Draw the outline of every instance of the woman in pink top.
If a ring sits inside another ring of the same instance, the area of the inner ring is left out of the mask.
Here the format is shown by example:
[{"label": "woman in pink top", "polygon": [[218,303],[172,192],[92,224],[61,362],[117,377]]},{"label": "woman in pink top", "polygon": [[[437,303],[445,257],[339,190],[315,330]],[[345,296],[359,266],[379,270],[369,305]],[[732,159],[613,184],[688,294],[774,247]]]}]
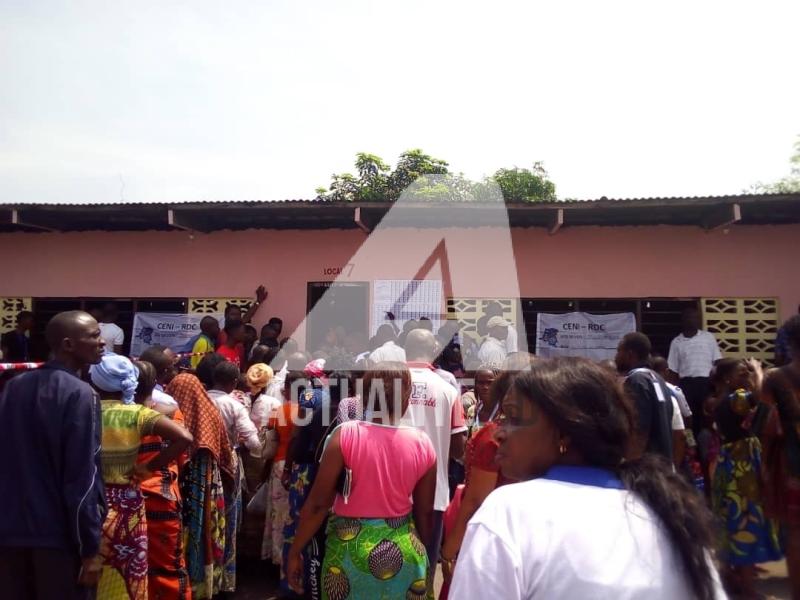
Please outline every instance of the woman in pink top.
[{"label": "woman in pink top", "polygon": [[300,515],[298,530],[287,560],[287,575],[291,588],[301,593],[306,584],[303,580],[303,549],[322,525],[332,506],[334,515],[328,521],[325,557],[322,566],[322,598],[333,600],[348,598],[425,598],[427,591],[428,565],[425,544],[431,535],[433,505],[436,483],[436,455],[430,440],[422,430],[398,425],[408,406],[411,386],[410,373],[404,363],[386,362],[377,365],[363,377],[366,421],[351,421],[338,426],[328,441],[315,482]]}]

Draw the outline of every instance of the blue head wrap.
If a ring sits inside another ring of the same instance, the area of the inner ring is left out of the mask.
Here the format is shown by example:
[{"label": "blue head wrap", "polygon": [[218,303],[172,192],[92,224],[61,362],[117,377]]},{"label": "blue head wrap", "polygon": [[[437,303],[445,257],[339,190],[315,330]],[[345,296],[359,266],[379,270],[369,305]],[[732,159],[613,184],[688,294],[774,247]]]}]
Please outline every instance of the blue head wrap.
[{"label": "blue head wrap", "polygon": [[134,403],[135,392],[138,386],[139,370],[127,357],[114,354],[107,354],[102,357],[101,363],[91,366],[89,371],[92,382],[97,388],[109,392],[122,392],[122,401],[126,404]]}]

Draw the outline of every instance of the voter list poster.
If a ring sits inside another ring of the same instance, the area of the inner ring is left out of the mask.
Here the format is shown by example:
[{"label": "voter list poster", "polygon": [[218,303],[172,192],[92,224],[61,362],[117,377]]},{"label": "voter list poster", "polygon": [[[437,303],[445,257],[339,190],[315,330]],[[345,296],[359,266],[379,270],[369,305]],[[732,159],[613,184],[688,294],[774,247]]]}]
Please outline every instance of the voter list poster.
[{"label": "voter list poster", "polygon": [[386,312],[392,312],[395,317],[395,324],[401,329],[406,321],[413,319],[417,320],[423,316],[429,318],[432,322],[436,332],[440,326],[443,307],[443,288],[441,280],[376,280],[373,285],[372,320],[371,335],[374,335],[377,329],[381,324],[388,323]]},{"label": "voter list poster", "polygon": [[562,314],[539,313],[537,319],[536,355],[545,357],[574,356],[598,360],[613,359],[619,342],[623,336],[636,330],[636,322],[634,313],[621,313],[598,315],[582,312]]}]

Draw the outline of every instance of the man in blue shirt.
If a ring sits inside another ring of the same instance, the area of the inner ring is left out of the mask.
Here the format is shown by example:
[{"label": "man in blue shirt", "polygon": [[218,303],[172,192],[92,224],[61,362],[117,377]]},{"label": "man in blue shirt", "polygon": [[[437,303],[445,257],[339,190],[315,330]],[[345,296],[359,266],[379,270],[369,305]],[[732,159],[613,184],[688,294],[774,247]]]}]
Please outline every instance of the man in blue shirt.
[{"label": "man in blue shirt", "polygon": [[619,372],[626,375],[624,386],[626,392],[633,403],[637,418],[634,439],[634,447],[630,450],[634,459],[646,452],[662,455],[669,463],[673,462],[673,450],[672,429],[673,407],[671,394],[664,380],[649,367],[651,344],[648,337],[638,331],[625,335],[619,343],[615,359]]},{"label": "man in blue shirt", "polygon": [[32,598],[93,599],[100,572],[99,545],[105,511],[104,488],[100,471],[101,422],[99,400],[90,386],[79,379],[78,373],[88,365],[99,363],[105,349],[97,321],[84,311],[71,311],[56,315],[47,325],[45,336],[55,358],[39,369],[25,373],[9,381],[0,398],[0,481],[0,588],[3,599],[11,600]]},{"label": "man in blue shirt", "polygon": [[30,361],[30,342],[28,336],[34,324],[34,317],[32,312],[28,311],[21,311],[17,316],[15,329],[4,334],[0,338],[0,344],[5,362],[18,363]]}]

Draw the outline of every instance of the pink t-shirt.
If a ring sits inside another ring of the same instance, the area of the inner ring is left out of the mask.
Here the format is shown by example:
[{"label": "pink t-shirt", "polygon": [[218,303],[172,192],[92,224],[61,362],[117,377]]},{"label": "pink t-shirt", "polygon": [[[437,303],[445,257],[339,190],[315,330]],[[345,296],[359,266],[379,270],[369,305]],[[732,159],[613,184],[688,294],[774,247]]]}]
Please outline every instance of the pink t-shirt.
[{"label": "pink t-shirt", "polygon": [[436,462],[435,450],[427,434],[415,428],[403,426],[388,426],[360,421],[351,421],[338,426],[339,438],[345,466],[352,470],[351,492],[347,504],[341,495],[337,495],[334,505],[334,512],[340,516],[359,518],[388,518],[405,516],[411,512],[412,504],[411,495],[418,481]]}]

